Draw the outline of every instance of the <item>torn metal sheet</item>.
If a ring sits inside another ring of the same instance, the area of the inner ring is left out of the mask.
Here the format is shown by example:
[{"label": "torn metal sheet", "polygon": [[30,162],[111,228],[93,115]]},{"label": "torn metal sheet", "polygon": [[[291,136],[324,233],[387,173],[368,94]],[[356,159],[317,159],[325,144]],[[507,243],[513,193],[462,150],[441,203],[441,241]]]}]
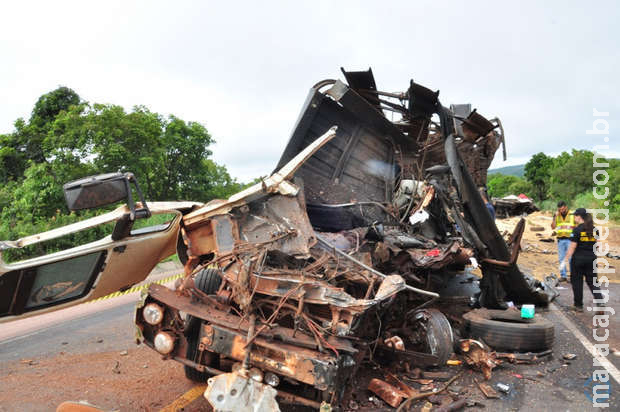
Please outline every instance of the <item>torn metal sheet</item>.
[{"label": "torn metal sheet", "polygon": [[394,408],[398,407],[402,402],[408,395],[397,387],[393,386],[386,382],[376,378],[373,378],[369,383],[368,390],[374,393],[387,403],[389,405]]},{"label": "torn metal sheet", "polygon": [[470,339],[461,339],[459,342],[459,349],[464,355],[467,364],[472,367],[482,372],[486,380],[490,379],[492,370],[502,362],[497,359],[496,353],[482,343],[476,340]]},{"label": "torn metal sheet", "polygon": [[472,256],[471,251],[463,251],[461,245],[456,242],[446,245],[439,245],[435,248],[431,249],[407,249],[406,252],[411,258],[416,267],[425,268],[439,268],[444,267],[454,262],[460,263],[462,264],[468,262],[468,258]]},{"label": "torn metal sheet", "polygon": [[336,136],[336,127],[331,127],[329,130],[306,147],[277,171],[262,181],[232,196],[224,202],[217,202],[206,206],[189,214],[184,217],[184,223],[188,228],[195,224],[199,224],[206,218],[219,214],[226,213],[236,207],[243,205],[272,193],[279,193],[285,195],[296,195],[298,191],[297,187],[288,181],[301,165],[332,139]]}]

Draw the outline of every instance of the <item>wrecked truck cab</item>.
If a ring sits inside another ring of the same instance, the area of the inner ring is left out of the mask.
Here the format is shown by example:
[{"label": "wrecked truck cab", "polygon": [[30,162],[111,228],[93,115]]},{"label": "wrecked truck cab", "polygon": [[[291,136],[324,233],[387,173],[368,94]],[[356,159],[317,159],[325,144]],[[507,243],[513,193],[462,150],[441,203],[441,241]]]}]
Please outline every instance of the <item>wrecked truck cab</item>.
[{"label": "wrecked truck cab", "polygon": [[[379,92],[371,71],[343,72],[347,82],[332,79],[313,86],[274,173],[227,199],[201,204],[169,204],[177,215],[160,244],[153,243],[144,259],[132,261],[135,252],[127,239],[134,235],[129,222],[122,225],[119,242],[111,238],[104,240],[109,255],[144,266],[136,273],[119,272],[119,276],[134,283],[176,247],[185,275],[173,288],[152,284],[134,313],[140,340],[164,356],[184,364],[187,378],[210,382],[205,396],[216,409],[235,409],[241,401],[276,409],[275,399],[319,408],[322,402],[338,406],[365,357],[386,365],[396,361],[422,366],[443,365],[453,352],[454,336],[446,315],[456,306],[438,292],[468,264],[479,261],[483,276],[477,302],[484,307],[502,307],[506,302],[546,304],[553,293],[523,275],[516,264],[524,221],[506,244],[487,212],[477,189],[486,185],[486,171],[505,136],[499,119],[487,120],[468,105],[441,106],[437,93],[412,81],[404,93]],[[126,220],[141,215],[129,205],[105,219]],[[22,300],[31,290],[21,286],[8,292]],[[24,270],[16,278],[3,276],[19,285],[29,276]],[[77,248],[62,258],[79,255],[84,250]],[[84,301],[99,295],[87,294],[74,302]],[[95,217],[86,226],[99,224]],[[462,313],[449,315],[457,321]],[[150,213],[157,209],[149,202]]]},{"label": "wrecked truck cab", "polygon": [[[223,202],[214,202],[185,216],[182,233],[187,245],[187,271],[194,271],[207,263],[214,267],[208,270],[220,277],[219,287],[203,291],[190,276],[173,291],[160,285],[151,285],[143,305],[136,311],[136,323],[145,343],[164,355],[199,371],[213,374],[230,373],[216,367],[224,358],[240,365],[245,375],[255,369],[254,377],[275,374],[285,388],[287,379],[317,392],[306,398],[293,398],[296,403],[317,405],[319,401],[333,402],[343,397],[347,382],[366,350],[350,339],[380,334],[376,326],[369,329],[368,317],[386,310],[399,292],[409,290],[435,297],[439,295],[409,286],[399,274],[385,275],[372,268],[368,254],[350,256],[314,231],[306,214],[303,194],[298,187],[288,181],[305,160],[335,137],[335,128],[315,141],[270,177]],[[183,313],[201,321],[198,330],[191,330]],[[290,393],[279,388],[278,396],[290,401]],[[427,361],[438,364],[439,358],[430,353]],[[163,314],[153,321],[151,311]],[[189,370],[188,377],[202,376]],[[446,344],[451,352],[452,341]]]},{"label": "wrecked truck cab", "polygon": [[[455,120],[438,102],[437,95],[412,82],[407,105],[402,104],[402,119],[397,125],[385,118],[381,104],[361,96],[371,84],[345,71],[350,83],[359,82],[357,91],[339,81],[324,81],[313,87],[275,172],[259,183],[223,201],[214,202],[183,217],[182,235],[187,251],[185,270],[187,277],[173,292],[155,284],[150,288],[144,308],[157,304],[166,314],[159,325],[148,324],[138,309],[135,320],[146,343],[164,355],[185,364],[188,377],[201,377],[190,370],[219,375],[211,381],[215,387],[226,388],[243,378],[262,381],[267,374],[275,374],[279,399],[318,407],[320,401],[337,405],[346,391],[347,382],[368,352],[391,359],[413,360],[419,365],[442,365],[451,356],[454,338],[450,324],[440,311],[417,309],[440,297],[429,289],[431,276],[452,267],[461,268],[474,256],[487,256],[487,248],[472,225],[449,166],[442,146]],[[474,122],[475,111],[462,119],[461,130],[468,130],[468,139],[459,139],[459,145],[473,148],[466,159],[478,167],[481,156],[489,164],[502,139],[494,123]],[[201,290],[190,275],[211,269],[221,280],[216,290]],[[205,394],[214,407],[234,404],[230,392],[217,395]],[[202,322],[196,331],[188,331],[183,312]],[[306,385],[293,396],[286,384]],[[429,119],[438,112],[444,120],[435,124]],[[487,173],[476,173],[478,179],[483,185]]]}]

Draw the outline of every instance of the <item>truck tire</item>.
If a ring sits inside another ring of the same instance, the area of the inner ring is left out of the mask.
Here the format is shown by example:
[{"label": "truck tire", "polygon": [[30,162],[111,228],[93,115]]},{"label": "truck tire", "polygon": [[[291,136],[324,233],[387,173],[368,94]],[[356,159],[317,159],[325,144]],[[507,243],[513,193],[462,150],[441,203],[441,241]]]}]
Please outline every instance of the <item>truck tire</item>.
[{"label": "truck tire", "polygon": [[[200,326],[203,321],[188,314],[186,322],[186,333],[187,345],[186,358],[197,363],[199,354],[199,342]],[[217,269],[206,268],[199,272],[194,279],[195,287],[206,294],[215,294],[219,288],[222,279]],[[184,368],[186,377],[193,381],[205,383],[210,375],[208,373],[199,371],[185,364]],[[210,366],[217,368],[219,367],[219,354],[210,352],[204,356],[209,356],[206,363]]]},{"label": "truck tire", "polygon": [[553,323],[536,314],[533,319],[522,319],[519,311],[513,309],[503,310],[475,309],[462,316],[466,322],[466,333],[472,338],[482,340],[493,349],[514,352],[534,352],[547,350],[552,348],[555,336]]}]

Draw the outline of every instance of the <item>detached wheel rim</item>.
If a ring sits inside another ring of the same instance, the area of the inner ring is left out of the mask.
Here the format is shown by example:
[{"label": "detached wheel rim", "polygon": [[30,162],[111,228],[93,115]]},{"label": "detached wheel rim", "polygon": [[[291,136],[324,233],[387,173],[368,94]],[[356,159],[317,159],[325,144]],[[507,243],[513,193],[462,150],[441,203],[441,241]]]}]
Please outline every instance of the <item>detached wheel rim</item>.
[{"label": "detached wheel rim", "polygon": [[438,357],[438,366],[444,365],[453,353],[454,337],[452,328],[446,316],[440,311],[436,309],[422,309],[414,313],[415,322],[414,327],[422,329],[422,340],[425,345],[428,352],[429,353]]}]

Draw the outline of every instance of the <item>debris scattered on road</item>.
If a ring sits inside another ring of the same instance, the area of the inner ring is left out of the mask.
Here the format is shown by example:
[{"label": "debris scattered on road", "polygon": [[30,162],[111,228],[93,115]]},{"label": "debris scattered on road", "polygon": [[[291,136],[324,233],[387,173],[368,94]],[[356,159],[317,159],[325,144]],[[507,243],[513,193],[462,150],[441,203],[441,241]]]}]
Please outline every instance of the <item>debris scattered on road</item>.
[{"label": "debris scattered on road", "polygon": [[491,399],[495,398],[499,398],[499,396],[497,392],[489,385],[485,383],[477,381],[479,380],[474,380],[477,385],[486,398]]},{"label": "debris scattered on road", "polygon": [[565,360],[572,360],[576,358],[577,356],[576,354],[568,353],[566,354],[564,354],[563,357]]},{"label": "debris scattered on road", "polygon": [[124,350],[120,352],[120,356],[126,356],[128,355],[128,351],[126,350]]},{"label": "debris scattered on road", "polygon": [[482,371],[486,381],[491,378],[491,371],[502,362],[496,358],[496,354],[490,350],[487,346],[476,340],[470,339],[463,339],[459,341],[459,348],[465,358],[466,363],[475,369]]},{"label": "debris scattered on road", "polygon": [[428,385],[434,382],[433,381],[432,379],[411,379],[411,381],[415,382],[422,385]]},{"label": "debris scattered on road", "polygon": [[27,364],[33,366],[33,365],[37,365],[39,362],[35,360],[29,359],[22,359],[20,362],[24,364]]},{"label": "debris scattered on road", "polygon": [[474,399],[468,399],[466,405],[468,407],[474,407],[478,406],[484,408],[485,408],[485,405],[482,403]]},{"label": "debris scattered on road", "polygon": [[466,398],[461,398],[444,405],[439,405],[441,406],[433,410],[439,412],[447,412],[456,411],[461,409],[467,405],[468,401]]},{"label": "debris scattered on road", "polygon": [[118,361],[116,361],[115,366],[112,368],[112,372],[118,374],[122,373],[121,372],[120,367],[120,362]]},{"label": "debris scattered on road", "polygon": [[403,399],[408,397],[407,394],[402,391],[398,388],[386,382],[376,378],[374,378],[369,382],[368,389],[369,390],[374,393],[387,403],[389,405],[395,408],[399,406],[403,400]]},{"label": "debris scattered on road", "polygon": [[531,364],[539,362],[540,358],[547,356],[552,354],[552,350],[551,349],[536,353],[526,352],[528,353],[512,353],[496,352],[496,356],[498,359],[505,360],[511,363],[522,364]]},{"label": "debris scattered on road", "polygon": [[506,394],[510,392],[511,388],[509,385],[502,383],[497,383],[496,385],[497,389]]},{"label": "debris scattered on road", "polygon": [[449,380],[453,375],[454,374],[450,372],[432,371],[421,371],[421,376],[426,379],[445,381]]},{"label": "debris scattered on road", "polygon": [[446,383],[441,389],[434,389],[433,391],[420,393],[410,397],[404,402],[401,405],[396,412],[400,412],[402,410],[407,410],[407,409],[411,403],[418,400],[427,398],[434,395],[438,395],[443,392],[447,390],[453,382],[460,378],[464,371],[462,371],[450,378]]}]

